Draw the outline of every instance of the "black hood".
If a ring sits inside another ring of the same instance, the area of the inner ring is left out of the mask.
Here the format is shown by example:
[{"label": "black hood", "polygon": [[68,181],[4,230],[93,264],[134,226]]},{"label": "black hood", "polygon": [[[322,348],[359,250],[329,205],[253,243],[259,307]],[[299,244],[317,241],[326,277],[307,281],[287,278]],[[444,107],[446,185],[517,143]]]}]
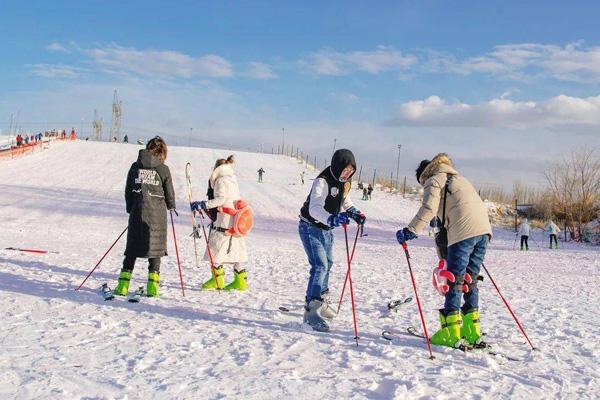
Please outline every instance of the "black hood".
[{"label": "black hood", "polygon": [[346,149],[338,149],[334,154],[331,161],[331,171],[335,178],[339,180],[339,178],[343,170],[350,164],[354,169],[354,173],[347,179],[349,180],[356,171],[356,164],[355,159],[353,154],[350,150]]},{"label": "black hood", "polygon": [[154,155],[146,149],[143,149],[139,151],[138,159],[138,163],[141,168],[154,168],[164,163],[162,159]]}]

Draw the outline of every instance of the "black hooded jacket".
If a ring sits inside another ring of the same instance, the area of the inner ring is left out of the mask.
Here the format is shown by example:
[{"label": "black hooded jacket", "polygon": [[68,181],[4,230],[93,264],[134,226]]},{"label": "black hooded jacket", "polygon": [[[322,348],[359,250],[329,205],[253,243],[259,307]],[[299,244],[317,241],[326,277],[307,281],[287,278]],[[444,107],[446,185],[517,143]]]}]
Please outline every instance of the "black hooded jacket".
[{"label": "black hooded jacket", "polygon": [[300,214],[301,218],[322,229],[328,230],[330,229],[326,224],[325,216],[319,216],[311,215],[310,210],[312,201],[316,201],[315,196],[315,191],[320,189],[324,180],[327,193],[323,203],[323,208],[325,212],[331,215],[335,215],[339,214],[345,204],[351,207],[351,203],[347,197],[351,187],[351,180],[353,173],[346,182],[342,182],[338,179],[345,168],[350,164],[356,172],[356,164],[354,156],[350,150],[344,149],[339,149],[334,154],[332,158],[331,165],[327,167],[318,175],[302,208]]},{"label": "black hooded jacket", "polygon": [[125,255],[133,257],[154,258],[167,255],[167,209],[175,209],[175,198],[172,180],[169,168],[164,163],[162,159],[153,155],[147,150],[140,150],[138,160],[132,164],[128,174],[125,191],[126,209],[129,214],[129,222]]}]

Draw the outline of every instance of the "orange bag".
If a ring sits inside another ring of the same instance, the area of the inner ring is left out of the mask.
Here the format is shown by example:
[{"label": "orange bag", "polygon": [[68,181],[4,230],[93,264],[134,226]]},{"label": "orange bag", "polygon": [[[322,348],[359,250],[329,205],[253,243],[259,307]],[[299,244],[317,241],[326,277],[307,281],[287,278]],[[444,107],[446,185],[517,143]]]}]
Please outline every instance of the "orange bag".
[{"label": "orange bag", "polygon": [[240,199],[234,202],[235,208],[219,207],[218,211],[229,215],[233,217],[233,226],[224,233],[229,236],[245,236],[253,229],[253,214],[251,209],[245,200]]}]

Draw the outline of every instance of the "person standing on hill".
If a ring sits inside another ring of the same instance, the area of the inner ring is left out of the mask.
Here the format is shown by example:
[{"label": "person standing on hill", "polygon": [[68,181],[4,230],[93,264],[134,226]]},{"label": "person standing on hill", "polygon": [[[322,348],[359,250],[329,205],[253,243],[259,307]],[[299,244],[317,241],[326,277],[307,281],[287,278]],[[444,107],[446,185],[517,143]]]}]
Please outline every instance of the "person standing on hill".
[{"label": "person standing on hill", "polygon": [[528,240],[530,233],[530,225],[527,218],[524,218],[519,228],[518,235],[519,233],[521,237],[520,240],[520,251],[524,250],[524,244],[526,252],[528,249]]},{"label": "person standing on hill", "polygon": [[553,247],[553,243],[554,241],[555,248],[558,249],[557,234],[561,232],[561,231],[558,226],[554,223],[552,219],[550,219],[547,224],[545,228],[545,231],[549,233],[550,243],[550,247],[548,248],[552,249]]},{"label": "person standing on hill", "polygon": [[265,171],[262,167],[257,171],[258,175],[258,183],[263,182],[263,175],[265,172]]},{"label": "person standing on hill", "polygon": [[117,286],[114,291],[115,295],[123,296],[127,295],[132,274],[137,258],[148,258],[149,268],[146,295],[152,297],[159,297],[159,278],[161,257],[167,256],[167,210],[175,210],[176,206],[172,178],[169,168],[164,164],[167,157],[168,149],[164,140],[157,136],[149,141],[145,149],[139,151],[138,160],[131,165],[127,178],[125,190],[126,210],[129,215],[129,219],[125,255]]},{"label": "person standing on hill", "polygon": [[[215,266],[212,277],[203,283],[202,290],[223,289],[227,291],[234,290],[245,291],[247,287],[247,273],[243,265],[248,259],[245,236],[230,235],[229,231],[234,223],[234,217],[226,212],[225,208],[235,209],[235,203],[241,200],[239,187],[234,167],[234,156],[230,155],[227,159],[217,159],[209,181],[208,200],[204,201],[196,201],[191,203],[191,209],[204,213],[214,220],[210,227],[208,249],[204,256],[205,261],[212,261]],[[224,265],[233,265],[234,279],[230,284],[225,285],[225,276]]]},{"label": "person standing on hill", "polygon": [[[454,276],[455,281],[449,284],[449,289],[446,293],[444,308],[439,310],[439,316],[441,327],[431,338],[431,343],[451,347],[455,347],[462,344],[463,337],[470,345],[482,345],[480,324],[478,278],[492,232],[487,211],[483,202],[470,182],[459,174],[446,154],[441,153],[431,160],[422,160],[416,171],[416,179],[424,188],[422,204],[418,212],[407,227],[397,231],[396,238],[400,244],[415,238],[436,214],[441,222],[440,230],[436,235],[436,243],[447,243],[447,270]],[[443,249],[438,249],[438,254],[443,253]],[[464,303],[461,307],[464,294]]]},{"label": "person standing on hill", "polygon": [[329,298],[329,290],[328,283],[330,271],[333,265],[333,229],[342,225],[348,225],[351,218],[360,225],[364,225],[366,218],[364,214],[355,208],[349,197],[351,186],[351,179],[356,169],[356,163],[353,153],[346,149],[339,149],[334,154],[330,165],[321,172],[314,181],[310,192],[300,211],[299,234],[310,265],[309,278],[305,298],[305,309],[303,320],[315,330],[325,332],[329,330],[329,326],[326,320],[331,320],[337,315],[336,311],[331,305]]},{"label": "person standing on hill", "polygon": [[372,198],[373,187],[370,183],[368,186],[368,193],[367,191],[368,196],[368,200],[371,200]]}]

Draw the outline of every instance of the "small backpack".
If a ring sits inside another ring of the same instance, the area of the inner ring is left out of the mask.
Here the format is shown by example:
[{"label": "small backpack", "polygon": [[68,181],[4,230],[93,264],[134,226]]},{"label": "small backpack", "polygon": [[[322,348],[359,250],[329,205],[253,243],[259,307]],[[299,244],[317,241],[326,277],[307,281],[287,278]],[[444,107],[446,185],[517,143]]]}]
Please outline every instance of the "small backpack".
[{"label": "small backpack", "polygon": [[234,208],[223,207],[219,207],[218,211],[231,216],[233,220],[232,227],[225,231],[225,235],[240,237],[246,236],[253,228],[253,214],[251,209],[246,201],[241,199],[234,202]]}]

